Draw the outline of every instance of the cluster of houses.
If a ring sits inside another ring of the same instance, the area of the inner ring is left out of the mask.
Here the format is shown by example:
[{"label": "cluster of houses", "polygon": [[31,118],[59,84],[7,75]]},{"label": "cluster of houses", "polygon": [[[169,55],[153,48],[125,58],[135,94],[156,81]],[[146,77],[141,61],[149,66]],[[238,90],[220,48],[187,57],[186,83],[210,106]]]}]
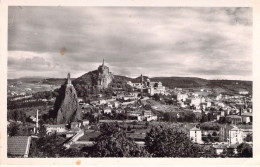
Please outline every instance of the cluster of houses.
[{"label": "cluster of houses", "polygon": [[140,96],[140,92],[131,92],[126,94],[124,93],[118,93],[110,99],[102,99],[90,102],[91,103],[85,103],[82,98],[79,98],[79,103],[81,107],[83,113],[88,112],[90,108],[94,108],[96,109],[98,114],[105,114],[112,115],[114,111],[114,113],[122,113],[138,121],[152,121],[157,120],[157,115],[153,114],[151,110],[143,110],[141,106],[146,102],[144,101],[148,99],[148,97],[144,97],[142,100]]},{"label": "cluster of houses", "polygon": [[245,95],[246,94],[240,95],[234,95],[220,94],[216,96],[213,96],[201,95],[200,92],[191,92],[185,91],[185,93],[182,89],[178,89],[175,93],[177,104],[180,108],[192,108],[195,113],[203,113],[207,114],[211,112],[213,114],[215,121],[219,121],[225,119],[226,121],[227,122],[235,124],[239,124],[243,123],[248,124],[252,123],[253,116],[252,113],[252,105],[251,96]]},{"label": "cluster of houses", "polygon": [[252,127],[253,126],[245,126],[227,125],[223,125],[223,127],[222,125],[217,133],[216,133],[219,140],[218,141],[218,142],[207,143],[202,139],[205,133],[206,133],[206,135],[208,130],[202,130],[198,127],[196,127],[196,126],[190,129],[190,133],[189,134],[190,140],[194,142],[194,143],[203,144],[211,144],[215,150],[215,153],[219,155],[220,154],[224,152],[225,150],[229,149],[233,149],[234,153],[238,153],[236,149],[239,144],[244,143],[244,142],[249,144],[252,145],[252,141],[248,141],[247,142],[246,137],[253,134]]},{"label": "cluster of houses", "polygon": [[[220,154],[228,149],[232,149],[236,154],[237,152],[236,148],[240,143],[246,142],[252,146],[252,142],[245,141],[246,137],[252,135],[252,124],[253,120],[252,107],[252,100],[251,96],[248,91],[244,90],[237,92],[237,94],[230,94],[224,93],[214,96],[207,90],[194,91],[184,90],[179,88],[174,90],[174,93],[176,97],[177,105],[181,108],[191,108],[195,114],[195,112],[207,114],[210,113],[213,115],[213,122],[219,122],[220,129],[214,131],[215,135],[211,135],[213,131],[202,129],[199,127],[194,127],[190,129],[189,135],[191,140],[196,143],[201,144],[210,144],[202,139],[209,135],[217,138],[217,140],[210,143],[216,151],[216,154]],[[206,92],[206,95],[202,94]]]}]

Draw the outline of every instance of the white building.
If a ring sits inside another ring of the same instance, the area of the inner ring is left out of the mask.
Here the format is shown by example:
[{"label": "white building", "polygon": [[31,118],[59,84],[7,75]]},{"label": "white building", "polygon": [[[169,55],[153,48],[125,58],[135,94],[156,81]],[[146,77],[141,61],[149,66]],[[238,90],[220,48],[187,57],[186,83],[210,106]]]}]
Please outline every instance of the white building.
[{"label": "white building", "polygon": [[230,146],[232,144],[239,144],[243,142],[243,134],[241,130],[235,126],[233,128],[229,130],[229,142]]},{"label": "white building", "polygon": [[222,98],[222,94],[218,94],[220,95],[216,96],[216,100],[220,100]]},{"label": "white building", "polygon": [[83,120],[82,121],[82,125],[85,126],[89,125],[90,121],[89,123],[89,120],[85,119]]},{"label": "white building", "polygon": [[248,123],[252,122],[252,113],[243,113],[241,114],[242,120],[243,123]]},{"label": "white building", "polygon": [[149,78],[147,81],[148,92],[150,95],[159,94],[165,94],[166,92],[165,86],[163,86],[161,82],[150,82]]},{"label": "white building", "polygon": [[187,101],[185,100],[189,97],[187,96],[189,95],[180,93],[178,94],[177,95],[177,100],[180,101]]},{"label": "white building", "polygon": [[112,112],[111,108],[105,108],[104,110],[104,114],[110,114]]},{"label": "white building", "polygon": [[187,98],[186,100],[192,107],[192,105],[197,106],[199,106],[201,102],[201,99],[199,98]]},{"label": "white building", "polygon": [[190,140],[195,143],[202,144],[203,143],[202,138],[202,134],[200,129],[196,127],[195,127],[191,129],[190,130]]},{"label": "white building", "polygon": [[128,83],[127,81],[127,84],[133,87],[142,91],[146,91],[148,93],[152,96],[155,94],[166,94],[166,91],[165,86],[162,85],[162,82],[150,82],[150,81],[148,78],[144,83],[143,78],[142,78],[140,82],[141,83],[133,83],[129,81]]},{"label": "white building", "polygon": [[44,124],[44,125],[46,129],[46,132],[47,134],[56,133],[54,132],[59,133],[66,132],[65,124],[52,125],[48,124]]},{"label": "white building", "polygon": [[100,100],[99,103],[100,105],[105,104],[107,104],[107,101],[105,100]]},{"label": "white building", "polygon": [[249,92],[245,90],[239,90],[239,94],[244,95],[250,94],[249,93]]}]

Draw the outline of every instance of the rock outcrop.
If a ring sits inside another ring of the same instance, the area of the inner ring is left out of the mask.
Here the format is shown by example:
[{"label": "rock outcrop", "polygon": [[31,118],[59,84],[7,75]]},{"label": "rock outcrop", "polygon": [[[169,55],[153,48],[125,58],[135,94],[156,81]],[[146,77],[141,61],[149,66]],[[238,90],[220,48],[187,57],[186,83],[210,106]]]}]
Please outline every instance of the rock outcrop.
[{"label": "rock outcrop", "polygon": [[70,76],[70,74],[68,74],[67,82],[63,85],[61,87],[59,91],[59,95],[56,99],[54,107],[55,112],[56,110],[57,116],[57,124],[67,124],[72,122],[75,121],[81,120],[81,113],[79,109],[78,111],[78,100],[76,91],[74,87],[71,83]]},{"label": "rock outcrop", "polygon": [[97,84],[98,88],[102,89],[107,88],[108,88],[109,83],[111,83],[113,79],[113,75],[110,71],[109,73],[109,67],[105,66],[104,63],[104,59],[102,65],[101,64],[98,68],[98,86]]},{"label": "rock outcrop", "polygon": [[82,89],[88,90],[89,93],[93,93],[93,89],[99,88],[98,89],[100,90],[108,88],[110,83],[113,81],[114,77],[114,75],[110,72],[109,71],[109,67],[105,66],[103,61],[103,64],[99,66],[97,70],[91,71],[77,78],[73,81],[73,84],[78,92],[79,93],[80,93]]}]

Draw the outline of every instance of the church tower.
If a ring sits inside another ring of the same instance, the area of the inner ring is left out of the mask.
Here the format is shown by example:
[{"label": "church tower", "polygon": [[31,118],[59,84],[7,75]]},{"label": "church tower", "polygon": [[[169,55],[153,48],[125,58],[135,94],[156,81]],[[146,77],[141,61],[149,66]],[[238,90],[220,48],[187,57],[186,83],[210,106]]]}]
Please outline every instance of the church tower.
[{"label": "church tower", "polygon": [[68,73],[67,76],[67,85],[71,85],[70,73]]}]

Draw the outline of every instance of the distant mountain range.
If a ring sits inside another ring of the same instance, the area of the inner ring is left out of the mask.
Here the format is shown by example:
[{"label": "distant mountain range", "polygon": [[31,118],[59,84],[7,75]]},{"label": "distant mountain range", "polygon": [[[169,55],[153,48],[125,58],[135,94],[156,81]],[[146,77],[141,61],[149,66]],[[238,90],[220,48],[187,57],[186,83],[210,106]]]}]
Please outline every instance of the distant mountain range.
[{"label": "distant mountain range", "polygon": [[[171,89],[176,88],[174,87],[183,88],[201,88],[199,87],[208,88],[219,88],[224,89],[227,91],[236,92],[241,89],[243,89],[252,92],[252,81],[231,80],[210,80],[194,77],[153,77],[148,79],[150,79],[150,81],[159,82],[159,81],[162,82],[163,85]],[[141,77],[140,76],[136,78],[132,78],[122,77],[133,82],[140,82]],[[143,76],[144,80],[145,80],[149,77]],[[118,76],[121,77],[123,76]]]},{"label": "distant mountain range", "polygon": [[[176,88],[174,87],[183,88],[198,88],[202,87],[207,88],[217,88],[225,90],[229,92],[236,92],[241,89],[246,90],[250,92],[252,92],[252,81],[230,80],[210,80],[194,77],[153,77],[148,79],[153,82],[154,81],[161,81],[163,85],[171,89]],[[40,77],[24,77],[26,78],[14,79],[8,79],[8,82],[16,82],[18,81],[30,83],[38,83],[54,85],[60,85],[64,83],[66,79],[67,78],[49,78],[45,79]],[[86,85],[91,86],[95,85],[97,81],[96,79],[97,71],[95,70],[96,71],[91,71],[77,78],[72,79],[73,84]],[[125,84],[127,81],[136,82],[140,82],[140,76],[136,78],[132,78],[118,75],[114,75],[113,82],[118,84],[123,83]],[[143,76],[143,77],[145,81],[148,77],[147,76]]]}]

